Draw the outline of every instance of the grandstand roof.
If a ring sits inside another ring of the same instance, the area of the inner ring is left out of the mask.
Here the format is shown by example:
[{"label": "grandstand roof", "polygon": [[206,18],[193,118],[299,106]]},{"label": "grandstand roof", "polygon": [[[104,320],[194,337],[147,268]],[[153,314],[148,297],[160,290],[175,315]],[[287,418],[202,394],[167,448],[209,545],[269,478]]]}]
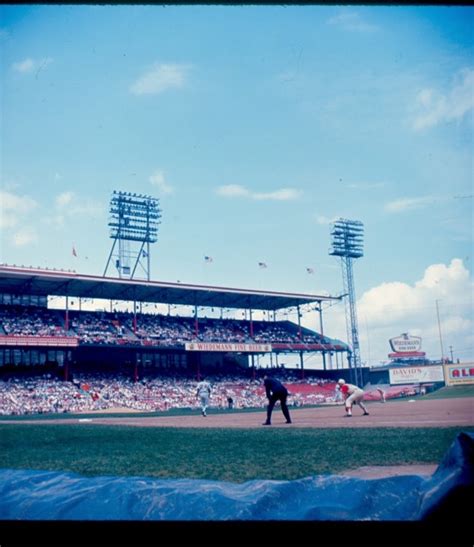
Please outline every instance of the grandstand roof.
[{"label": "grandstand roof", "polygon": [[265,310],[277,310],[311,303],[338,300],[342,297],[254,290],[156,281],[132,280],[79,274],[75,272],[59,270],[48,270],[2,265],[0,265],[0,293],[27,294],[42,296],[67,296],[157,303],[208,307]]}]

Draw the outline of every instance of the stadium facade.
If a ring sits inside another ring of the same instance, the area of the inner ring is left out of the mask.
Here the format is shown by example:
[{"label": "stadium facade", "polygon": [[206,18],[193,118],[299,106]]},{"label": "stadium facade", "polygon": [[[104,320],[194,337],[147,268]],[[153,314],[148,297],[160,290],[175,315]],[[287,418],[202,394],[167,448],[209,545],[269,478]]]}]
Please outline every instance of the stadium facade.
[{"label": "stadium facade", "polygon": [[[0,265],[0,367],[27,367],[48,365],[61,371],[66,380],[75,368],[111,366],[130,373],[137,379],[148,367],[199,376],[204,371],[226,371],[233,367],[254,371],[260,355],[271,355],[278,364],[278,356],[290,353],[299,355],[301,373],[304,377],[304,355],[319,353],[322,357],[322,371],[348,368],[350,363],[350,347],[342,341],[330,338],[323,333],[323,303],[339,300],[339,297],[175,283],[90,276],[67,271]],[[195,313],[182,317],[142,312],[142,305],[187,306]],[[80,301],[87,299],[104,299],[110,303],[110,311],[95,312],[72,309],[72,299]],[[301,326],[302,308],[308,306],[319,315],[320,333]],[[200,312],[205,309],[244,311],[246,319],[210,318]],[[298,322],[276,320],[276,313],[296,307]],[[51,296],[65,299],[64,310],[53,309],[47,305]],[[132,302],[133,312],[121,312],[113,308],[113,302]],[[254,320],[255,312],[263,313],[265,320]]]}]

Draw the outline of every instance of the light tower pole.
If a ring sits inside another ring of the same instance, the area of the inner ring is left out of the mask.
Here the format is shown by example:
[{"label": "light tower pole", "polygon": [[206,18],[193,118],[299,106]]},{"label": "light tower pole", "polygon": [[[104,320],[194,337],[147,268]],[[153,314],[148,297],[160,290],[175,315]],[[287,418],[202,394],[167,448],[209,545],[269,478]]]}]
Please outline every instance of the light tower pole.
[{"label": "light tower pole", "polygon": [[361,364],[355,293],[353,271],[353,260],[363,256],[363,222],[344,219],[339,219],[333,223],[333,227],[331,232],[332,240],[332,248],[328,254],[340,257],[343,277],[343,288],[348,297],[345,308],[346,312],[346,326],[348,337],[352,344],[352,349],[348,358],[350,367],[354,378],[354,382],[358,385],[363,383]]},{"label": "light tower pole", "polygon": [[115,258],[115,265],[120,278],[124,277],[133,279],[138,265],[143,269],[147,280],[150,280],[150,244],[157,241],[158,226],[160,222],[161,214],[158,198],[133,193],[114,191],[110,203],[110,219],[108,224],[110,228],[110,236],[113,242],[103,275],[105,275],[113,257]]}]

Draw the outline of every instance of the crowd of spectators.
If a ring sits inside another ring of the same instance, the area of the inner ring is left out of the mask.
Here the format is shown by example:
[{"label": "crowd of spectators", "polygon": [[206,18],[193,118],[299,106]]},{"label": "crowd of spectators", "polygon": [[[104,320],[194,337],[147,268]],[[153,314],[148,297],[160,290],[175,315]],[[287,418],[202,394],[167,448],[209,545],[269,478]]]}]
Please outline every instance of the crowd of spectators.
[{"label": "crowd of spectators", "polygon": [[[0,415],[16,415],[46,413],[82,412],[121,408],[140,411],[164,411],[175,408],[198,408],[196,393],[197,379],[152,375],[135,381],[131,378],[120,374],[78,373],[69,381],[63,381],[50,374],[39,376],[16,377],[0,380]],[[223,409],[228,407],[228,398],[232,398],[234,408],[262,408],[268,403],[261,379],[221,374],[208,378],[212,386],[211,407]],[[295,375],[287,374],[285,381],[290,393],[289,403],[298,406],[310,404],[334,402],[334,382],[318,379],[302,380]]]},{"label": "crowd of spectators", "polygon": [[[78,372],[68,381],[64,381],[49,373],[38,376],[29,375],[0,378],[0,415],[20,415],[54,413],[75,413],[118,409],[134,411],[166,411],[172,409],[196,409],[200,406],[196,394],[197,379],[192,377],[151,374],[137,380],[120,373],[104,373]],[[227,409],[231,398],[233,409],[264,408],[268,402],[261,377],[247,377],[243,375],[222,373],[205,377],[211,384],[210,408]],[[337,402],[335,381],[312,376],[302,379],[299,372],[286,370],[279,373],[279,378],[289,390],[288,405],[296,407],[320,404],[333,404]],[[383,386],[385,399],[418,395],[417,386],[388,386]],[[380,386],[367,386],[364,400],[380,401]]]},{"label": "crowd of spectators", "polygon": [[69,330],[79,337],[81,344],[110,344],[114,345],[118,344],[131,343],[137,340],[133,333],[124,328],[118,321],[112,319],[102,312],[69,312]]},{"label": "crowd of spectators", "polygon": [[151,314],[140,314],[135,317],[132,313],[118,312],[103,312],[69,311],[67,330],[66,326],[65,313],[59,310],[23,307],[0,307],[0,334],[39,336],[76,336],[82,345],[135,345],[178,346],[190,341],[232,343],[320,343],[326,341],[322,336],[305,329],[300,332],[298,326],[288,321],[275,322],[267,321],[254,321],[252,325],[247,320],[199,318],[197,322],[193,317],[182,317]]},{"label": "crowd of spectators", "polygon": [[58,316],[57,312],[38,308],[26,308],[22,306],[9,306],[0,308],[0,334],[28,336],[34,335],[39,336],[63,336],[67,335],[60,317]]}]

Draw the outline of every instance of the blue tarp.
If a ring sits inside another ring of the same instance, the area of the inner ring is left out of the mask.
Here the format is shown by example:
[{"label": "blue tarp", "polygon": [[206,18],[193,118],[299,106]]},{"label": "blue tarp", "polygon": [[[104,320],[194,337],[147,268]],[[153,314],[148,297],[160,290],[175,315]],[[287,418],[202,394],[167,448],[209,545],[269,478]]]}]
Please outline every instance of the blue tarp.
[{"label": "blue tarp", "polygon": [[455,440],[434,474],[430,477],[411,475],[365,480],[339,475],[320,475],[292,481],[255,480],[240,484],[217,481],[180,479],[176,480],[132,477],[102,477],[88,478],[70,473],[24,470],[0,469],[0,520],[51,520],[114,521],[118,520],[149,521],[228,521],[294,520],[311,521],[387,521],[396,520],[413,521],[432,517],[448,498],[460,489],[471,494],[474,484],[474,434],[461,433]]}]

